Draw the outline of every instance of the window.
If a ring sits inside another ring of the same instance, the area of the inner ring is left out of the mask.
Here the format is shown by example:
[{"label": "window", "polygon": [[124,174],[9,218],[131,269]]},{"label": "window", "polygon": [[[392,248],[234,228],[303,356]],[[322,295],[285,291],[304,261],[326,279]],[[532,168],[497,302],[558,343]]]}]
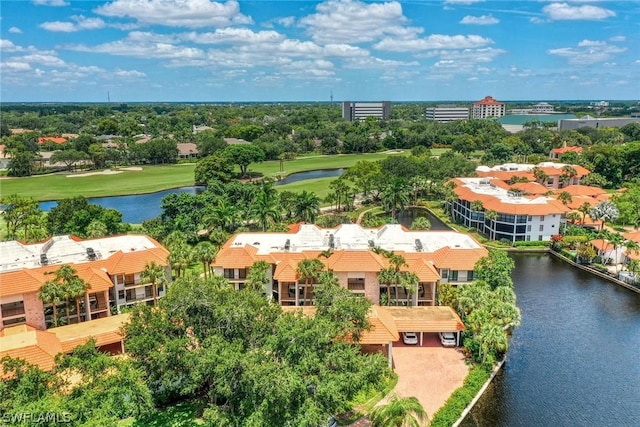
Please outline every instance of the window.
[{"label": "window", "polygon": [[125,274],[124,279],[125,286],[126,285],[133,285],[135,282],[134,274]]},{"label": "window", "polygon": [[25,314],[24,305],[24,301],[17,301],[17,302],[2,304],[1,307],[2,316],[6,318]]},{"label": "window", "polygon": [[531,232],[532,228],[533,227],[529,224],[528,226],[527,224],[527,232]]},{"label": "window", "polygon": [[526,236],[526,241],[530,241],[531,240],[531,236],[529,235]]},{"label": "window", "polygon": [[444,269],[440,270],[441,279],[447,279],[449,275],[449,270],[448,269]]},{"label": "window", "polygon": [[365,283],[364,278],[348,278],[348,289],[351,291],[364,291],[365,289]]},{"label": "window", "polygon": [[469,281],[473,281],[474,279],[474,274],[475,274],[474,270],[471,270],[467,272],[467,280]]},{"label": "window", "polygon": [[450,276],[450,281],[457,282],[458,280],[458,271],[456,270],[452,270]]},{"label": "window", "polygon": [[244,279],[246,278],[247,270],[246,268],[242,269],[239,269],[239,277],[240,279]]},{"label": "window", "polygon": [[235,278],[234,277],[234,269],[224,269],[224,278],[231,279]]},{"label": "window", "polygon": [[544,215],[540,215],[540,221],[543,222],[545,218],[545,216]]},{"label": "window", "polygon": [[539,229],[539,231],[544,231],[544,225],[542,224],[540,224]]},{"label": "window", "polygon": [[528,216],[528,221],[532,221],[532,216]]},{"label": "window", "polygon": [[543,240],[543,236],[541,235],[538,236],[538,241],[542,241]]},{"label": "window", "polygon": [[119,292],[118,290],[118,299],[122,300],[125,299],[125,292],[124,290],[120,290]]}]

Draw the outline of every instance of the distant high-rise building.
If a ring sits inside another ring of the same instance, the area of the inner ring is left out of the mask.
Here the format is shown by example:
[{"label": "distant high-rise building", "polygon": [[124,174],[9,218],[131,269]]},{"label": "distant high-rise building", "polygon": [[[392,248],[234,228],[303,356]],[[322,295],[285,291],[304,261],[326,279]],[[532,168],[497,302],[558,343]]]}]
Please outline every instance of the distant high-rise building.
[{"label": "distant high-rise building", "polygon": [[490,96],[487,96],[483,99],[473,104],[472,111],[472,119],[498,118],[505,115],[505,104],[497,101]]},{"label": "distant high-rise building", "polygon": [[384,120],[388,119],[390,117],[391,109],[391,101],[371,102],[357,102],[343,101],[342,114],[343,119],[350,121],[359,120],[363,120],[369,117],[373,117]]},{"label": "distant high-rise building", "polygon": [[427,120],[431,120],[441,122],[450,122],[458,120],[468,120],[469,116],[469,108],[465,107],[459,107],[451,105],[439,105],[439,106],[427,108],[426,110],[425,117]]}]

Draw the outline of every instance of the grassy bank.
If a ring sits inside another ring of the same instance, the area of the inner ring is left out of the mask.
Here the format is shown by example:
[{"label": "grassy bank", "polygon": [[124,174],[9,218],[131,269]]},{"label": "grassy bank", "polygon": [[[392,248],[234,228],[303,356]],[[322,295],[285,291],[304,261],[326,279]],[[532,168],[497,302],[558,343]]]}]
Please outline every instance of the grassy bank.
[{"label": "grassy bank", "polygon": [[[145,166],[140,171],[124,170],[117,174],[83,176],[70,178],[65,173],[23,178],[1,179],[0,184],[1,195],[17,193],[23,196],[32,197],[38,200],[52,200],[79,195],[87,197],[101,197],[106,196],[148,193],[183,186],[193,185],[195,164],[177,164],[179,165]],[[385,158],[389,154],[379,153],[307,157],[283,162],[283,171],[280,171],[280,161],[269,161],[249,166],[251,172],[258,172],[268,177],[273,177],[308,170],[350,167],[360,160],[376,161]],[[326,196],[325,186],[330,180],[313,180],[288,185],[281,188],[296,191],[317,189],[320,197]]]}]

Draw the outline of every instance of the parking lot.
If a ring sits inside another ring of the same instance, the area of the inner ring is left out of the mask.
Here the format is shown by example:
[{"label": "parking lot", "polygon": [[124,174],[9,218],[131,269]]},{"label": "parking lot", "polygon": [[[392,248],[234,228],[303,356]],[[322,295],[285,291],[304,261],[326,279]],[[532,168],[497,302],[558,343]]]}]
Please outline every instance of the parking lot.
[{"label": "parking lot", "polygon": [[464,379],[468,373],[468,367],[465,362],[463,354],[456,348],[443,348],[436,333],[426,333],[423,340],[423,346],[413,345],[405,345],[400,341],[393,344],[394,369],[398,376],[398,382],[393,392],[402,397],[415,396],[421,403],[430,418],[445,402],[454,390],[462,386]]}]

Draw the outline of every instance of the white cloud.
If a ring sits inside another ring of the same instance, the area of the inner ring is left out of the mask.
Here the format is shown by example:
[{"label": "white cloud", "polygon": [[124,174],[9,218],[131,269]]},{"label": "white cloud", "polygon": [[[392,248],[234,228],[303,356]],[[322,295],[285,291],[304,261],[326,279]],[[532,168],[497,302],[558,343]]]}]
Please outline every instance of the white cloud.
[{"label": "white cloud", "polygon": [[622,42],[626,41],[626,37],[621,35],[622,36],[614,36],[609,38],[609,41],[616,42]]},{"label": "white cloud", "polygon": [[29,64],[25,62],[15,61],[6,61],[4,62],[0,62],[0,69],[6,72],[15,71],[23,71],[30,70],[31,68]]},{"label": "white cloud", "polygon": [[617,15],[614,11],[597,6],[588,5],[572,6],[567,3],[553,3],[543,8],[543,12],[552,20],[602,20]]},{"label": "white cloud", "polygon": [[123,78],[142,78],[146,77],[146,73],[135,70],[125,70],[117,69],[112,73],[116,76]]},{"label": "white cloud", "polygon": [[491,15],[473,16],[468,15],[463,18],[460,22],[460,24],[486,25],[498,24],[500,21],[496,18]]},{"label": "white cloud", "polygon": [[97,7],[94,12],[104,16],[135,19],[138,23],[161,25],[175,27],[182,27],[197,28],[209,26],[218,27],[224,27],[236,24],[252,24],[253,22],[251,18],[240,13],[240,7],[237,0],[229,0],[224,3],[207,0],[115,0],[110,3]]},{"label": "white cloud", "polygon": [[329,0],[316,6],[316,13],[304,17],[299,20],[299,25],[305,28],[315,42],[323,44],[328,43],[358,43],[375,41],[384,36],[413,37],[422,32],[422,28],[402,26],[409,21],[403,14],[401,3],[395,1],[384,3],[366,3],[355,0]]},{"label": "white cloud", "polygon": [[104,53],[112,55],[137,57],[148,59],[152,58],[169,59],[181,59],[190,60],[204,57],[204,53],[201,49],[177,45],[166,39],[170,39],[170,36],[157,35],[153,33],[132,32],[127,38],[94,46],[88,46],[80,44],[74,44],[61,46],[66,49],[83,52]]},{"label": "white cloud", "polygon": [[200,33],[193,32],[180,35],[183,40],[186,40],[201,44],[240,44],[271,43],[279,43],[286,38],[276,31],[263,31],[255,32],[246,28],[224,28],[218,29],[214,32]]},{"label": "white cloud", "polygon": [[455,5],[468,5],[476,3],[482,2],[485,0],[445,0],[444,4]]},{"label": "white cloud", "polygon": [[76,22],[55,21],[40,23],[40,27],[48,31],[55,32],[75,32],[83,30],[87,30],[100,29],[105,27],[105,22],[99,18],[87,18],[81,15],[75,15],[70,18]]},{"label": "white cloud", "polygon": [[294,25],[295,23],[296,18],[293,16],[289,16],[287,17],[283,17],[276,20],[277,23],[285,27],[290,27]]},{"label": "white cloud", "polygon": [[70,4],[64,0],[33,0],[33,3],[36,5],[44,6],[59,7],[66,6]]},{"label": "white cloud", "polygon": [[571,65],[588,65],[608,61],[618,54],[626,51],[626,48],[608,44],[607,42],[599,41],[583,40],[575,47],[570,47],[551,49],[547,51],[550,54],[566,58]]},{"label": "white cloud", "polygon": [[3,53],[10,52],[15,52],[23,50],[23,48],[14,44],[13,42],[7,39],[0,39],[0,49]]},{"label": "white cloud", "polygon": [[48,54],[31,54],[17,58],[28,63],[35,63],[51,67],[65,67],[67,64],[61,59],[56,55]]},{"label": "white cloud", "polygon": [[387,38],[374,45],[375,49],[399,52],[410,51],[417,51],[433,49],[455,49],[476,48],[485,46],[494,43],[491,39],[482,37],[478,35],[456,35],[452,36],[437,34],[433,34],[425,38],[403,39],[395,39]]},{"label": "white cloud", "polygon": [[9,33],[20,34],[22,33],[22,30],[19,28],[14,26],[9,29]]}]

